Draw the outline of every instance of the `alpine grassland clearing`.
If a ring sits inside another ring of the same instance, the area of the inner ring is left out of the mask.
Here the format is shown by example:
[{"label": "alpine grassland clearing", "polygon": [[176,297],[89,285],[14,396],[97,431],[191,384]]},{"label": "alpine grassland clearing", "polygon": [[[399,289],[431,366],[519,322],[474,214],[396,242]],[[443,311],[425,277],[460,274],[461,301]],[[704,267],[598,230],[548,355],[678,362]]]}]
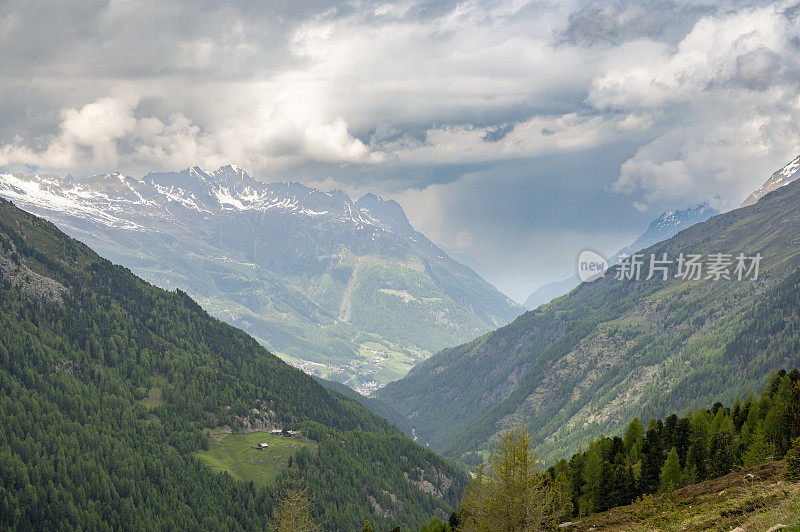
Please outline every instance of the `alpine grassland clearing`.
[{"label": "alpine grassland clearing", "polygon": [[[236,434],[224,431],[212,432],[208,450],[197,453],[198,457],[216,471],[226,471],[238,480],[265,486],[273,486],[280,472],[288,466],[289,460],[303,447],[317,449],[313,442],[296,437],[279,436],[261,432],[244,433]],[[267,448],[256,448],[252,446],[267,443]]]}]

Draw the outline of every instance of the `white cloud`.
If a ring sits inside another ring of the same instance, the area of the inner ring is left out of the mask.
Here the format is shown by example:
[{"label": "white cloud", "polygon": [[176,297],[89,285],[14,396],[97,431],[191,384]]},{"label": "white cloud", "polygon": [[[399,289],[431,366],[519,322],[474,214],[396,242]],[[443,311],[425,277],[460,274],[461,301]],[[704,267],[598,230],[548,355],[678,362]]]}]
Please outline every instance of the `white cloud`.
[{"label": "white cloud", "polygon": [[746,95],[721,102],[711,97],[699,97],[692,112],[693,120],[672,129],[640,148],[634,157],[622,164],[619,178],[613,187],[615,191],[629,193],[641,191],[648,202],[661,207],[686,203],[699,199],[710,200],[719,208],[730,208],[735,206],[773,171],[795,156],[800,148],[800,136],[795,126],[800,118],[800,108],[795,96],[777,93],[774,105],[764,106]]},{"label": "white cloud", "polygon": [[[432,8],[413,1],[398,5],[349,5],[298,16],[270,16],[269,9],[254,14],[221,4],[202,15],[177,1],[159,9],[143,4],[113,2],[104,10],[66,13],[68,24],[91,27],[97,46],[62,27],[52,27],[52,40],[12,31],[0,39],[11,53],[0,61],[0,69],[12,74],[7,83],[26,72],[45,93],[56,81],[84,98],[61,108],[76,110],[123,92],[134,95],[142,106],[133,108],[134,118],[151,122],[149,128],[138,128],[136,152],[142,157],[153,154],[152,166],[172,164],[193,157],[233,160],[254,170],[268,171],[317,163],[339,164],[419,161],[436,158],[410,145],[408,139],[429,137],[435,151],[455,153],[465,143],[472,159],[485,160],[539,153],[559,137],[544,141],[539,130],[527,131],[526,123],[552,122],[554,100],[562,107],[578,106],[593,74],[580,50],[553,46],[551,28],[566,16],[568,6],[535,5],[536,16],[530,16],[531,2],[464,2],[431,16],[420,17],[415,14]],[[99,157],[80,157],[80,150],[60,159],[32,146],[53,143],[55,138],[23,137],[18,130],[5,136],[5,160],[24,158],[80,172],[104,163],[131,170],[138,157],[123,150],[128,138],[107,139],[105,148],[95,145]],[[502,121],[522,122],[497,154],[480,145],[480,134]],[[554,112],[564,123],[573,121],[574,110]],[[43,55],[42,60],[23,62],[24,54]],[[576,147],[587,141],[588,132],[580,130]],[[15,10],[31,18],[32,14],[23,3]],[[281,43],[270,47],[270,34]],[[53,92],[53,105],[59,105],[58,93]],[[276,59],[273,48],[286,52]],[[154,120],[166,127],[160,133]],[[559,146],[569,143],[562,135]],[[399,153],[383,153],[397,147]]]},{"label": "white cloud", "polygon": [[181,113],[172,113],[166,122],[154,116],[135,117],[139,102],[134,98],[103,97],[80,108],[62,110],[59,132],[41,139],[44,147],[38,150],[27,146],[19,139],[0,147],[0,165],[22,164],[54,169],[102,170],[112,168],[179,168],[195,164],[212,167],[234,161],[252,168],[275,168],[303,162],[379,162],[383,155],[373,151],[349,133],[347,124],[340,116],[328,123],[306,117],[307,121],[284,115],[253,116],[250,121],[232,120],[201,127]]},{"label": "white cloud", "polygon": [[735,80],[739,58],[756,51],[768,51],[783,55],[791,51],[786,19],[780,13],[777,5],[761,9],[745,10],[727,16],[705,17],[699,21],[673,52],[667,45],[645,41],[629,43],[620,47],[611,57],[605,67],[606,72],[593,81],[588,101],[598,108],[656,107],[685,100],[716,85],[722,85]]},{"label": "white cloud", "polygon": [[117,142],[123,137],[132,133],[136,128],[137,122],[132,113],[133,103],[124,99],[102,98],[79,109],[66,109],[61,114],[62,120],[59,134],[52,137],[44,150],[36,151],[25,146],[11,144],[0,147],[0,164],[9,164],[18,163],[59,168],[70,168],[84,163],[94,166],[115,165],[118,161]]},{"label": "white cloud", "polygon": [[720,204],[731,203],[800,146],[791,126],[797,119],[798,70],[797,22],[784,15],[785,1],[743,8],[737,3],[659,2],[656,8],[635,0],[607,3],[462,2],[448,7],[409,0],[401,3],[349,4],[256,10],[235,4],[217,4],[202,12],[178,1],[163,5],[111,1],[104,9],[53,7],[65,17],[65,24],[29,24],[38,12],[23,2],[11,2],[0,27],[0,44],[7,51],[0,60],[0,94],[32,87],[53,98],[51,109],[37,110],[41,124],[51,119],[51,133],[25,134],[30,111],[0,117],[0,164],[22,163],[77,172],[114,167],[127,171],[235,162],[261,173],[287,172],[310,165],[410,165],[473,164],[580,151],[624,140],[644,145],[622,168],[613,190],[665,202],[712,194]]},{"label": "white cloud", "polygon": [[513,125],[513,129],[499,140],[492,142],[485,140],[495,129],[490,127],[452,126],[425,131],[425,139],[405,138],[386,144],[384,149],[399,162],[425,164],[480,162],[539,156],[549,154],[574,152],[625,139],[622,122],[615,118],[607,119],[600,116],[584,116],[574,113],[552,116],[539,116]]},{"label": "white cloud", "polygon": [[733,208],[772,171],[800,152],[800,138],[796,126],[800,119],[798,64],[797,51],[792,42],[798,35],[797,27],[783,15],[779,5],[702,18],[674,50],[663,47],[644,47],[652,52],[637,60],[628,54],[621,67],[606,66],[607,71],[593,82],[588,101],[602,109],[612,108],[631,113],[659,111],[664,132],[639,149],[634,157],[623,164],[613,190],[629,194],[641,193],[649,203],[662,207],[709,199],[719,208]]}]

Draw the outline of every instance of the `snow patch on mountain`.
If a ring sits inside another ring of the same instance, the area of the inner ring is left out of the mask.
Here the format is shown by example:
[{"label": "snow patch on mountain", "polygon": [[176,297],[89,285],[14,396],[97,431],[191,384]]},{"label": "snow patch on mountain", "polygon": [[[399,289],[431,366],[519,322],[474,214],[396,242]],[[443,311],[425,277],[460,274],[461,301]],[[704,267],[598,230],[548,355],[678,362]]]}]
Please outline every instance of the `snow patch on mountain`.
[{"label": "snow patch on mountain", "polygon": [[417,235],[399,204],[369,193],[355,202],[342,191],[325,192],[294,182],[264,183],[255,179],[237,165],[225,165],[214,171],[207,171],[195,166],[176,172],[149,173],[139,180],[116,172],[80,179],[40,174],[0,174],[0,195],[23,205],[82,217],[99,224],[117,228],[143,230],[153,225],[151,221],[156,218],[166,222],[182,219],[187,215],[182,209],[204,217],[226,212],[260,212],[302,216],[337,223],[350,224],[354,230],[368,232],[373,240],[382,233],[392,233],[417,243]]},{"label": "snow patch on mountain", "polygon": [[53,176],[32,175],[29,180],[22,176],[11,174],[0,174],[0,195],[14,202],[23,207],[29,207],[33,206],[53,212],[67,213],[73,216],[92,219],[101,224],[122,229],[135,230],[146,230],[143,226],[110,213],[105,209],[101,208],[99,204],[107,204],[112,201],[106,194],[83,187],[74,185],[69,188],[63,187],[61,182]]},{"label": "snow patch on mountain", "polygon": [[777,171],[758,189],[749,195],[742,204],[742,208],[754,204],[764,196],[800,178],[800,156],[798,156],[781,169]]}]

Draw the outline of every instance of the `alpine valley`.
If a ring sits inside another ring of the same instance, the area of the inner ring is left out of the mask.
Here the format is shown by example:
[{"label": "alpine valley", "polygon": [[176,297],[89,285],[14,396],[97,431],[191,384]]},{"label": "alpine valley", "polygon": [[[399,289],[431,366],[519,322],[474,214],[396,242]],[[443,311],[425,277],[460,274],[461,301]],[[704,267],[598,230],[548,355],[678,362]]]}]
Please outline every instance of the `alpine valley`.
[{"label": "alpine valley", "polygon": [[[581,285],[567,295],[524,314],[515,321],[462,346],[446,349],[418,365],[404,378],[376,391],[375,398],[389,403],[409,420],[420,440],[448,455],[474,461],[495,445],[500,434],[512,427],[526,426],[547,462],[573,453],[600,434],[616,435],[635,417],[649,419],[721,402],[729,403],[761,390],[771,372],[800,365],[800,184],[788,178],[757,201],[685,229],[673,237],[644,249],[643,274],[640,279],[618,279],[619,265],[608,270],[602,279]],[[679,254],[761,256],[758,278],[696,279],[677,276]],[[664,254],[673,259],[666,276],[658,275],[646,280],[651,254],[661,258]]]},{"label": "alpine valley", "polygon": [[598,532],[800,532],[800,0],[361,1],[325,2],[0,0],[0,532]]},{"label": "alpine valley", "polygon": [[457,262],[411,226],[399,204],[368,194],[354,202],[342,191],[324,192],[296,183],[261,183],[236,166],[224,166],[211,173],[194,166],[180,172],[150,173],[139,180],[116,173],[81,179],[40,174],[0,174],[0,195],[49,220],[108,259],[125,266],[144,279],[166,289],[181,288],[215,316],[246,331],[285,360],[313,374],[342,382],[365,393],[405,374],[414,365],[440,349],[460,344],[516,318],[523,310],[469,268]]},{"label": "alpine valley", "polygon": [[[616,280],[619,265],[602,277],[468,344],[444,350],[418,365],[409,375],[364,398],[343,384],[314,378],[280,360],[244,332],[212,317],[184,292],[159,289],[101,257],[51,224],[0,198],[0,520],[8,529],[343,530],[414,530],[436,532],[508,529],[504,523],[524,518],[521,530],[578,529],[706,529],[708,523],[749,523],[764,530],[781,521],[797,524],[800,470],[800,370],[775,372],[800,363],[800,228],[800,184],[782,185],[750,206],[713,217],[645,250],[644,254],[730,253],[761,256],[759,276],[718,280],[667,278]],[[467,462],[485,461],[470,480],[456,461],[441,457],[423,443]],[[399,419],[397,425],[420,436],[417,443],[380,416]],[[540,470],[531,445],[535,445],[551,467]],[[760,399],[738,399],[762,390]]]}]

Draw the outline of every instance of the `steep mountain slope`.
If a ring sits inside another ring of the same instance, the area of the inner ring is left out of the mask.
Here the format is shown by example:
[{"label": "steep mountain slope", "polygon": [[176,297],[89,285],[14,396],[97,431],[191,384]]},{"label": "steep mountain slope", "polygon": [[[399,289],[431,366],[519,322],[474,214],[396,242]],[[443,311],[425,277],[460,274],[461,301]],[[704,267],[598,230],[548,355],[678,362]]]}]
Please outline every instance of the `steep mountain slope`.
[{"label": "steep mountain slope", "polygon": [[[356,402],[321,386],[311,377],[279,360],[246,334],[211,317],[184,293],[159,290],[106,260],[46,222],[0,199],[0,427],[0,527],[101,529],[104,524],[113,530],[135,523],[145,529],[265,529],[270,523],[273,493],[281,487],[238,482],[199,463],[193,452],[209,447],[207,430],[226,426],[235,432],[293,426],[313,440],[317,453],[298,453],[297,462],[317,500],[315,512],[334,528],[353,530],[368,519],[384,531],[401,522],[415,527],[433,513],[448,513],[463,487],[464,478],[435,455],[400,434],[397,429]],[[384,506],[377,514],[372,500]]]},{"label": "steep mountain slope", "polygon": [[322,386],[339,393],[363,405],[373,412],[385,419],[404,433],[409,436],[413,436],[413,429],[406,418],[387,403],[371,397],[363,395],[343,384],[338,382],[314,377]]},{"label": "steep mountain slope", "polygon": [[[422,441],[455,456],[488,447],[500,431],[518,423],[528,426],[546,458],[551,459],[571,452],[601,432],[613,434],[634,417],[646,418],[735,398],[761,386],[769,371],[798,365],[800,335],[795,323],[800,307],[791,305],[778,315],[770,312],[773,300],[800,292],[796,271],[800,263],[800,183],[793,183],[768,195],[754,205],[711,218],[645,250],[642,280],[617,280],[618,266],[594,283],[581,285],[567,296],[527,313],[510,324],[469,343],[437,354],[415,368],[406,377],[376,393],[406,415]],[[702,254],[706,261],[713,253],[762,257],[758,279],[699,280],[676,277],[678,264],[671,264],[666,281],[659,274],[646,281],[651,253],[676,260],[680,254]]]},{"label": "steep mountain slope", "polygon": [[100,175],[87,180],[44,175],[0,175],[0,194],[34,213],[47,218],[106,257],[128,267],[147,280],[166,289],[183,288],[213,315],[245,330],[280,355],[309,372],[367,389],[401,376],[414,364],[440,348],[457,344],[514,319],[522,310],[471,270],[453,260],[410,225],[400,205],[369,194],[354,202],[342,192],[323,192],[295,183],[263,184],[236,166],[227,166],[210,173],[195,167],[180,172],[152,173],[139,180],[117,174]]},{"label": "steep mountain slope", "polygon": [[577,520],[562,528],[565,532],[638,530],[647,531],[719,530],[794,531],[800,529],[800,483],[787,483],[781,477],[786,462],[771,462],[763,465],[738,471],[721,478],[687,486],[675,491],[657,495],[627,506],[616,508]]},{"label": "steep mountain slope", "polygon": [[742,208],[755,203],[765,195],[800,178],[800,156],[799,156],[777,171],[758,189],[749,195],[742,204]]},{"label": "steep mountain slope", "polygon": [[[610,265],[618,264],[620,256],[627,256],[672,237],[682,230],[708,219],[720,213],[705,203],[682,210],[665,212],[651,222],[645,232],[637,238],[634,242],[618,251],[615,255],[608,259]],[[540,287],[525,300],[524,307],[531,310],[569,292],[580,284],[580,280],[576,274],[571,277],[557,282],[548,283]]]}]

